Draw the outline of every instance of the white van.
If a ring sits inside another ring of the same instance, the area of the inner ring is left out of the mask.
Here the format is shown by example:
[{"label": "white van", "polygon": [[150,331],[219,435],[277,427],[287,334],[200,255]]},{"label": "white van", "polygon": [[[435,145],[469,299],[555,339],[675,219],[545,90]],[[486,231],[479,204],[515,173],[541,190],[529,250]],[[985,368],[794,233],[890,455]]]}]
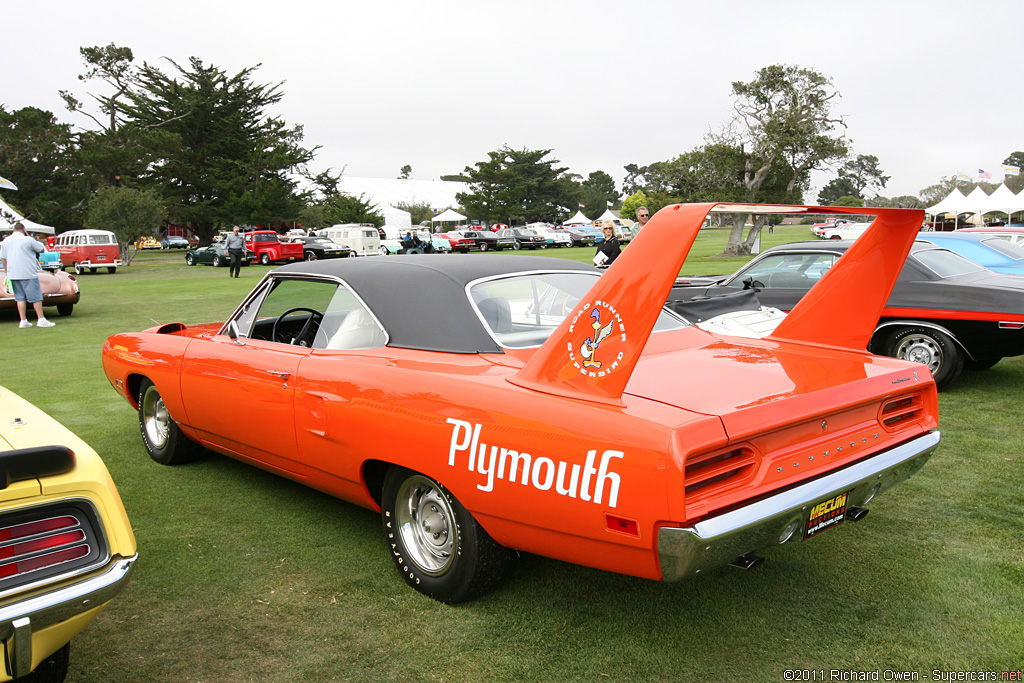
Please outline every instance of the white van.
[{"label": "white van", "polygon": [[381,245],[379,232],[373,225],[365,224],[350,224],[346,225],[336,225],[319,231],[318,235],[329,239],[336,244],[347,247],[353,251],[358,256],[379,255]]}]

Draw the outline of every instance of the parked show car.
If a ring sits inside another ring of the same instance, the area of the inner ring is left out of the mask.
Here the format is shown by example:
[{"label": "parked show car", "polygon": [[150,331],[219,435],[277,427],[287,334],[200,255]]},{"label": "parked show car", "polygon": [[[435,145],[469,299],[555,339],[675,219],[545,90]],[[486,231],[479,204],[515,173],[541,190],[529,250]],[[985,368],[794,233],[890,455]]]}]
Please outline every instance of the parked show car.
[{"label": "parked show car", "polygon": [[[185,261],[188,266],[192,266],[200,264],[207,265],[211,265],[215,267],[224,267],[230,265],[230,260],[223,242],[216,242],[211,245],[188,250],[185,254]],[[254,262],[256,258],[256,254],[252,250],[246,249],[246,256],[241,261],[241,266],[247,266]]]},{"label": "parked show car", "polygon": [[55,236],[55,248],[60,254],[60,258],[64,268],[73,268],[76,274],[81,275],[87,270],[95,274],[100,267],[105,267],[112,275],[121,264],[120,249],[115,235],[109,231],[84,229],[67,231]]},{"label": "parked show car", "polygon": [[[876,228],[779,324],[770,340],[709,334],[662,307],[711,204],[666,206],[604,274],[584,263],[543,257],[492,255],[456,258],[421,255],[294,264],[268,272],[226,322],[189,326],[177,322],[109,337],[101,356],[109,382],[139,413],[143,445],[153,459],[168,466],[194,459],[204,448],[252,463],[380,513],[387,550],[410,586],[445,603],[466,601],[496,586],[517,550],[650,579],[676,580],[734,562],[755,565],[757,549],[813,537],[847,520],[860,520],[874,496],[918,471],[938,445],[936,387],[925,367],[864,351],[921,220],[921,211],[880,209]],[[758,213],[761,206],[723,206],[723,210]],[[246,405],[244,421],[223,405]],[[856,571],[856,558],[843,556],[844,571]]]},{"label": "parked show car", "polygon": [[254,252],[256,260],[262,265],[269,265],[273,263],[297,261],[305,259],[305,253],[301,244],[281,241],[281,236],[273,230],[257,230],[243,233],[246,248]]},{"label": "parked show car", "polygon": [[530,229],[513,227],[500,230],[495,233],[499,238],[513,238],[515,241],[514,249],[535,249],[547,247],[547,241],[545,237]]},{"label": "parked show car", "polygon": [[515,238],[507,236],[502,237],[491,231],[470,230],[459,232],[463,239],[472,240],[475,248],[482,252],[491,250],[500,251],[504,249],[515,249],[516,242]]},{"label": "parked show car", "polygon": [[572,239],[570,235],[565,232],[556,230],[549,226],[544,225],[542,226],[531,226],[530,229],[539,234],[545,238],[549,247],[567,247],[572,246]]},{"label": "parked show car", "polygon": [[71,642],[123,589],[132,574],[137,557],[135,537],[116,488],[99,456],[84,442],[51,417],[11,391],[0,386],[0,461],[4,474],[0,496],[0,637],[3,641],[6,667],[0,666],[0,680],[45,681],[51,683],[63,682],[68,669]]},{"label": "parked show car", "polygon": [[163,244],[155,237],[149,236],[139,238],[136,242],[135,245],[138,250],[144,250],[161,249]]},{"label": "parked show car", "polygon": [[467,253],[476,248],[476,241],[470,238],[463,236],[461,232],[455,231],[447,231],[449,232],[437,234],[437,237],[448,240],[451,252]]},{"label": "parked show car", "polygon": [[187,238],[180,236],[167,236],[160,242],[163,249],[186,249],[190,247],[190,243]]},{"label": "parked show car", "polygon": [[977,234],[998,237],[1016,245],[1024,246],[1024,227],[1016,226],[987,226],[985,227],[979,227],[961,228],[955,231],[956,234]]},{"label": "parked show car", "polygon": [[302,236],[293,236],[288,238],[290,242],[293,242],[302,244],[305,260],[310,261],[333,258],[344,258],[355,255],[353,250],[347,247],[336,244],[326,237]]},{"label": "parked show car", "polygon": [[815,232],[821,239],[836,240],[854,240],[861,236],[865,230],[869,227],[870,223],[864,222],[836,222],[838,223],[817,229]]},{"label": "parked show car", "polygon": [[[927,237],[914,243],[886,306],[878,314],[869,347],[875,353],[917,361],[928,366],[940,388],[950,386],[964,369],[987,369],[1004,357],[1024,354],[1024,278],[999,274],[985,269],[955,253],[930,244]],[[703,278],[679,278],[668,299],[681,302],[696,297],[710,296],[754,288],[761,303],[789,312],[802,298],[853,247],[851,241],[819,242],[792,243],[770,248],[732,275]]]},{"label": "parked show car", "polygon": [[[43,298],[43,306],[56,306],[59,315],[68,316],[72,314],[74,306],[80,299],[80,292],[78,283],[75,277],[60,270],[47,269],[40,272],[38,277]],[[8,291],[6,283],[7,278],[4,270],[0,268],[0,310],[16,310],[17,306],[13,292]]]},{"label": "parked show car", "polygon": [[935,233],[920,236],[919,239],[954,252],[990,270],[1000,273],[1018,275],[1024,275],[1024,246],[1014,245],[1000,237],[957,231],[953,232]]},{"label": "parked show car", "polygon": [[403,254],[442,253],[452,253],[451,240],[444,234],[435,234],[427,230],[408,231],[397,239],[384,239],[380,241],[380,255]]},{"label": "parked show car", "polygon": [[574,226],[570,228],[555,228],[555,233],[565,233],[570,237],[571,246],[576,247],[594,247],[596,242],[594,235],[578,230]]}]

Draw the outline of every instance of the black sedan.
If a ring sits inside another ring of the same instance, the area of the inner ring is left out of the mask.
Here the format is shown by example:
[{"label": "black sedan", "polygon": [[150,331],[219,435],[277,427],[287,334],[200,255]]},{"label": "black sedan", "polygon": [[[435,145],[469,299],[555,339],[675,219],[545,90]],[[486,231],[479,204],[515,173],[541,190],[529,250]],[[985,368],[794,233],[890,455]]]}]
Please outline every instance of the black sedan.
[{"label": "black sedan", "polygon": [[[229,266],[230,262],[230,258],[227,254],[223,242],[216,242],[209,246],[190,249],[185,253],[185,261],[188,266],[193,266],[199,264],[211,265],[215,267]],[[241,266],[247,266],[254,262],[256,257],[252,250],[247,249],[245,258],[241,261]]]},{"label": "black sedan", "polygon": [[546,248],[547,244],[547,239],[543,236],[530,229],[524,228],[504,228],[495,234],[500,238],[513,238],[515,241],[514,249],[531,249]]},{"label": "black sedan", "polygon": [[321,259],[340,258],[345,258],[354,255],[354,251],[347,247],[335,243],[329,239],[324,237],[306,236],[297,236],[290,238],[289,242],[302,243],[303,247],[304,257],[305,261],[313,261]]},{"label": "black sedan", "polygon": [[[872,352],[921,362],[929,366],[940,389],[952,384],[964,368],[978,370],[994,366],[1002,357],[1024,355],[1024,278],[994,273],[950,251],[919,240],[913,246],[868,347]],[[679,277],[669,298],[669,306],[698,298],[754,289],[761,304],[789,311],[851,245],[850,241],[817,241],[782,245],[769,249],[731,276]]]},{"label": "black sedan", "polygon": [[517,243],[515,238],[511,236],[502,236],[490,231],[482,231],[471,230],[467,231],[460,231],[461,237],[473,240],[477,249],[483,252],[490,250],[500,251],[503,249],[517,249]]}]

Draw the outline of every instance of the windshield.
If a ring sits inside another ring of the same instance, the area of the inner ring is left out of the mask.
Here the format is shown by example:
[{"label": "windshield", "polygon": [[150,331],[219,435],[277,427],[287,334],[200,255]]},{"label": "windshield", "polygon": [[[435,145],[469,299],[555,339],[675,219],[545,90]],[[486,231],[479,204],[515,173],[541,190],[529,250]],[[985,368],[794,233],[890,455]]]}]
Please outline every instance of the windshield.
[{"label": "windshield", "polygon": [[[495,339],[503,346],[511,348],[539,347],[548,338],[593,286],[600,274],[584,272],[558,273],[535,273],[488,280],[471,285],[468,292],[481,318]],[[687,323],[663,309],[654,328],[654,332],[687,327]]]}]

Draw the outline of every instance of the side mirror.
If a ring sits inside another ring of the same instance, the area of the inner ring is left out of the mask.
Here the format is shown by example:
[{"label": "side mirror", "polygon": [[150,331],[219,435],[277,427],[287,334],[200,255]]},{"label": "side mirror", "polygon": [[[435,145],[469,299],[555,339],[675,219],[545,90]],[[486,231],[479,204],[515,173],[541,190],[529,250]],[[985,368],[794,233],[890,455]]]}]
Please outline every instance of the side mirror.
[{"label": "side mirror", "polygon": [[747,277],[743,281],[743,290],[748,290],[753,288],[753,277]]},{"label": "side mirror", "polygon": [[235,320],[229,322],[227,333],[229,337],[235,344],[240,345],[244,345],[244,341],[241,341],[241,337],[239,329]]}]

